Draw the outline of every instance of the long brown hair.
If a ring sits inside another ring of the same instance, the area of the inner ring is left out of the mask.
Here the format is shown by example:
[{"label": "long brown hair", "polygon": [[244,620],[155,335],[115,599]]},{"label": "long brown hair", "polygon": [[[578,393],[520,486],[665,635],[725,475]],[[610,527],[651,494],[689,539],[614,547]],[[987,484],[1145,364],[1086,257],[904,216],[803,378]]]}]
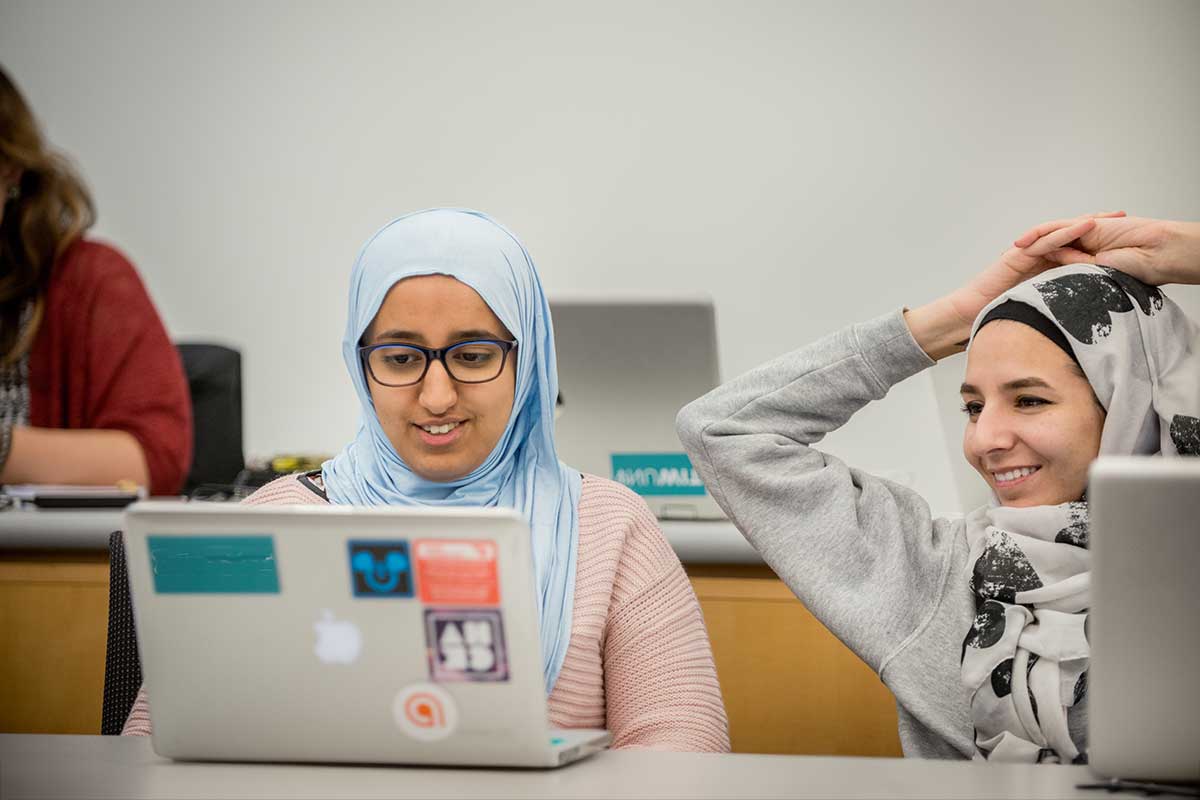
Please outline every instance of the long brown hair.
[{"label": "long brown hair", "polygon": [[[0,196],[4,206],[0,229],[0,364],[16,361],[30,348],[40,320],[44,304],[44,294],[50,271],[63,254],[95,221],[94,206],[87,190],[66,158],[48,147],[26,102],[4,70],[0,67],[0,168],[14,168],[20,172],[17,197]],[[23,310],[30,300],[34,301],[33,316],[23,331],[20,324]]]}]

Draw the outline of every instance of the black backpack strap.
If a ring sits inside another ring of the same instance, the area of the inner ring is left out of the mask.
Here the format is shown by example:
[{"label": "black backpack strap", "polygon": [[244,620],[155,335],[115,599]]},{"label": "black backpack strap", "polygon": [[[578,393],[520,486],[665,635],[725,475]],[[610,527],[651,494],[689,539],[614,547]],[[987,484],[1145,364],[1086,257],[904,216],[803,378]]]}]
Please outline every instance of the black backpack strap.
[{"label": "black backpack strap", "polygon": [[128,580],[122,532],[116,531],[109,535],[110,567],[109,608],[101,725],[101,735],[120,734],[142,683],[142,676]]},{"label": "black backpack strap", "polygon": [[322,471],[318,469],[307,473],[301,474],[297,476],[298,481],[304,486],[327,502],[329,498],[323,486]]}]

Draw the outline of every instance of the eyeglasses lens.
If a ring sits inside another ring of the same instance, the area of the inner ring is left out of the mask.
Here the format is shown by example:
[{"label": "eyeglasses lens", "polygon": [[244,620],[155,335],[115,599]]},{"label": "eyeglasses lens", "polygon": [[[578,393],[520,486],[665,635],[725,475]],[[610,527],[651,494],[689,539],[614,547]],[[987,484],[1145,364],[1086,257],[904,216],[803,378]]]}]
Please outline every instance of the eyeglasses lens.
[{"label": "eyeglasses lens", "polygon": [[[450,348],[444,353],[443,363],[452,378],[463,383],[476,383],[489,381],[497,377],[503,368],[505,354],[503,348],[496,344],[485,342],[468,342]],[[421,350],[401,345],[377,347],[369,353],[369,365],[372,373],[378,381],[386,385],[397,386],[410,385],[420,380],[426,369],[426,356]]]}]

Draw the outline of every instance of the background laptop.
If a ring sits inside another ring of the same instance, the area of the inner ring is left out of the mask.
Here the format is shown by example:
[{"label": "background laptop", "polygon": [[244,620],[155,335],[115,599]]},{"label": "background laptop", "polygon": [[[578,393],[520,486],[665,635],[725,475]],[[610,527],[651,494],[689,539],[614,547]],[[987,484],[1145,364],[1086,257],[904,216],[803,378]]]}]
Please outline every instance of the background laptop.
[{"label": "background laptop", "polygon": [[150,702],[155,752],[176,759],[400,763],[555,767],[593,752],[609,742],[604,730],[552,730],[548,725],[527,525],[515,511],[492,509],[357,509],[342,507],[290,508],[154,502],[134,504],[126,513],[125,542],[140,655]]},{"label": "background laptop", "polygon": [[1167,781],[1200,781],[1200,579],[1200,458],[1104,458],[1098,459],[1091,468],[1089,488],[1091,550],[1093,558],[1089,631],[1092,658],[1089,673],[1089,762],[1093,771],[1105,777]]},{"label": "background laptop", "polygon": [[581,471],[617,480],[641,495],[660,519],[724,519],[724,514],[705,489],[675,434],[675,418],[682,407],[719,384],[715,315],[711,299],[654,300],[558,298],[550,300],[556,344],[561,402],[557,412],[556,439],[560,459]]}]

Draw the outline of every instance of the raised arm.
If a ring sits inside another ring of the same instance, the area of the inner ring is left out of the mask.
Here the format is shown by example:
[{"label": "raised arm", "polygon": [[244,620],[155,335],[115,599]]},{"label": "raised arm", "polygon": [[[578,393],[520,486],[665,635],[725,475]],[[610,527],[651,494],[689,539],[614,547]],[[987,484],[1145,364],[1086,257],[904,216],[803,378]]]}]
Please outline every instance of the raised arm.
[{"label": "raised arm", "polygon": [[1028,246],[1011,248],[969,283],[934,302],[908,312],[896,312],[841,331],[755,369],[685,407],[677,419],[678,434],[713,495],[749,541],[811,611],[875,670],[879,670],[889,654],[935,610],[960,541],[952,522],[932,519],[927,503],[912,490],[862,472],[812,447],[870,401],[881,399],[897,383],[964,347],[974,318],[987,303],[1012,286],[1055,265],[1045,254],[1061,251],[1096,224],[1091,217],[1049,223]]},{"label": "raised arm", "polygon": [[735,379],[684,408],[677,419],[678,435],[715,499],[770,566],[817,617],[876,671],[936,602],[949,562],[948,527],[934,524],[926,501],[910,489],[866,474],[812,447],[869,402],[883,397],[891,386],[933,364],[913,339],[900,311],[832,334]]}]

